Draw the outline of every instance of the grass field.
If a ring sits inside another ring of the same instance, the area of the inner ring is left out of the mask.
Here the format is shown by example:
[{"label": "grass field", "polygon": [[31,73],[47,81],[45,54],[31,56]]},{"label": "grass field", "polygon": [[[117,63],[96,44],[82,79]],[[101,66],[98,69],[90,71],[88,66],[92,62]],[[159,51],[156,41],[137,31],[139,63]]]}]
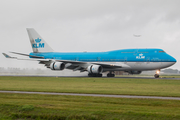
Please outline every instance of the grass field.
[{"label": "grass field", "polygon": [[86,93],[107,94],[119,94],[134,95],[138,95],[159,96],[176,96],[180,97],[180,80],[174,80],[152,79],[142,79],[120,78],[115,78],[117,79],[109,78],[65,78],[59,77],[61,78],[49,77],[0,77],[0,90],[6,90],[27,91],[34,91],[53,92],[57,92],[78,93]]},{"label": "grass field", "polygon": [[[2,119],[29,120],[39,120],[43,119],[56,120],[100,120],[143,120],[157,120],[161,119],[166,120],[180,120],[180,101],[176,100],[167,100],[145,99],[137,99],[115,98],[96,97],[74,96],[43,95],[23,94],[10,94],[0,93],[0,120]],[[141,95],[164,96],[176,96],[180,97],[180,80],[147,79],[115,78],[66,78],[44,77],[0,77],[0,90],[32,91],[57,92],[84,93],[111,94],[118,94]]]},{"label": "grass field", "polygon": [[77,120],[116,120],[145,120],[143,119],[150,120],[157,120],[161,119],[166,120],[180,120],[180,101],[173,100],[169,100],[135,99],[115,98],[93,97],[72,96],[40,95],[14,94],[4,94],[0,93],[0,119],[8,119],[25,120],[23,119],[32,120],[42,119],[57,120],[72,120],[70,119]]}]

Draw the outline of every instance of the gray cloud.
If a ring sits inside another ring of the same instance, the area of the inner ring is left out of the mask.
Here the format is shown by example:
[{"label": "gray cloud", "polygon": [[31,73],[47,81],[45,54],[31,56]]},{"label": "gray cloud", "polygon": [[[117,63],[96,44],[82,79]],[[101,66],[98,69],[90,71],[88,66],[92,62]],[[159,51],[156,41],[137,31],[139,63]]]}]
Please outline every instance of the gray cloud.
[{"label": "gray cloud", "polygon": [[[127,48],[161,48],[173,56],[178,60],[180,57],[178,53],[180,50],[179,46],[180,42],[180,20],[179,8],[180,0],[153,0],[149,1],[139,0],[92,0],[88,1],[82,0],[70,0],[66,1],[62,0],[21,0],[7,0],[5,1],[1,1],[0,8],[0,34],[1,38],[0,43],[1,44],[0,51],[2,52],[15,51],[28,53],[32,51],[27,33],[25,28],[32,27],[44,38],[55,51],[63,52],[76,51],[106,51]],[[37,62],[25,61],[7,60],[1,55],[0,57],[1,61],[0,66],[6,67],[26,67],[43,68],[42,64],[37,66]],[[176,63],[172,68],[176,68],[180,69],[180,64]],[[133,34],[138,34],[143,35],[140,37],[134,37]]]}]

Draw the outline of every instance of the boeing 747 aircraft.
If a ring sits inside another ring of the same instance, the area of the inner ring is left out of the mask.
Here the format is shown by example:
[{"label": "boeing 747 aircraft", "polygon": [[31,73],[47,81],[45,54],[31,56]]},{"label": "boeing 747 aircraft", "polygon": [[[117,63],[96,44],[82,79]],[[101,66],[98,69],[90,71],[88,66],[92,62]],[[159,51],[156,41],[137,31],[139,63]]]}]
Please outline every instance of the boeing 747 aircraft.
[{"label": "boeing 747 aircraft", "polygon": [[125,49],[103,52],[54,52],[53,50],[37,32],[32,28],[27,28],[27,30],[32,48],[33,52],[29,54],[26,54],[14,52],[11,53],[27,56],[29,56],[29,59],[22,59],[14,57],[12,57],[4,53],[2,54],[7,58],[11,58],[21,60],[28,60],[39,61],[39,64],[43,64],[48,68],[52,70],[59,70],[70,69],[74,71],[80,70],[78,71],[83,72],[87,71],[89,77],[102,77],[102,73],[104,72],[108,72],[107,77],[113,77],[115,76],[114,71],[123,71],[127,72],[131,74],[139,74],[143,71],[154,70],[156,70],[154,77],[158,79],[159,75],[160,69],[166,68],[171,66],[176,63],[176,59],[166,53],[164,50],[160,49]]}]

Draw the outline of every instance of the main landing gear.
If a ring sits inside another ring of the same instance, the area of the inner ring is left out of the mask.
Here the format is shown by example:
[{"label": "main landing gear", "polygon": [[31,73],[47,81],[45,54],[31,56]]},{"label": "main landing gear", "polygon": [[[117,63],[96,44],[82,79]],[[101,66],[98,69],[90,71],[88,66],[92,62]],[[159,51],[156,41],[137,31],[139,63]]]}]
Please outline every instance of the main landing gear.
[{"label": "main landing gear", "polygon": [[160,70],[157,70],[155,75],[154,76],[155,78],[159,78],[159,76]]},{"label": "main landing gear", "polygon": [[107,77],[115,77],[115,74],[113,72],[109,72],[107,75]]},{"label": "main landing gear", "polygon": [[93,73],[89,73],[88,76],[91,77],[102,77],[102,74]]},{"label": "main landing gear", "polygon": [[[88,77],[102,77],[102,74],[96,73],[90,73],[89,72]],[[108,77],[115,77],[114,71],[113,73],[112,71],[108,73],[107,76]]]}]

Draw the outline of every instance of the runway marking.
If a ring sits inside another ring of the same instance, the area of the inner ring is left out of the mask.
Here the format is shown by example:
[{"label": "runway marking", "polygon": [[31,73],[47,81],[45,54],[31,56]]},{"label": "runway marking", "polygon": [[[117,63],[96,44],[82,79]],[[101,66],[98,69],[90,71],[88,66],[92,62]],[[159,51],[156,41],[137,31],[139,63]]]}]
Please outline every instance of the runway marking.
[{"label": "runway marking", "polygon": [[61,93],[45,92],[35,92],[19,91],[0,91],[0,93],[10,93],[25,94],[36,94],[51,95],[63,95],[78,96],[84,96],[99,97],[105,97],[120,98],[131,98],[146,99],[157,99],[172,100],[180,100],[180,97],[166,97],[150,96],[141,96],[125,95],[112,95],[96,94],[88,94],[72,93]]}]

